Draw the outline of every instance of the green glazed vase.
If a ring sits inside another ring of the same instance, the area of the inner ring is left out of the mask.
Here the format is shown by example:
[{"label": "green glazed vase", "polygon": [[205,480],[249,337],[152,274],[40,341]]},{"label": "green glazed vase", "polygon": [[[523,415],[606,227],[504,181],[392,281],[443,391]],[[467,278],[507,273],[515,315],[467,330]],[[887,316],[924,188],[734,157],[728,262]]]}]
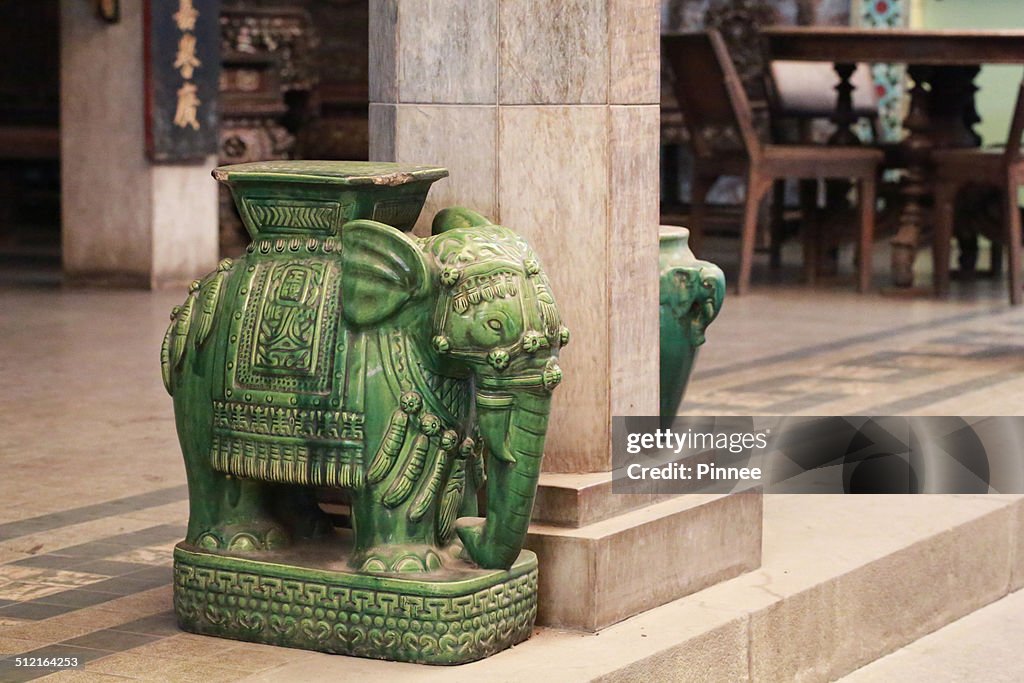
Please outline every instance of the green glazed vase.
[{"label": "green glazed vase", "polygon": [[[466,208],[445,209],[435,216],[430,237],[415,237],[412,230],[431,184],[448,174],[441,168],[377,163],[289,161],[219,167],[213,175],[230,188],[252,241],[242,257],[223,260],[215,271],[192,284],[184,304],[174,308],[161,352],[162,378],[172,398],[189,487],[190,515],[186,539],[175,548],[174,606],[181,628],[198,633],[341,654],[432,664],[458,664],[482,658],[529,638],[536,612],[537,560],[523,545],[538,482],[552,392],[561,380],[558,353],[568,340],[545,274],[534,252],[517,234]],[[336,528],[317,504],[317,490],[338,491],[349,503],[347,528]],[[486,492],[486,507],[478,507],[478,491]]]},{"label": "green glazed vase", "polygon": [[698,260],[688,246],[689,231],[685,228],[661,225],[659,236],[660,343],[660,415],[663,423],[667,423],[676,415],[690,376],[698,349],[705,341],[705,330],[718,314],[723,302],[725,290],[725,276],[719,267],[709,262]]}]

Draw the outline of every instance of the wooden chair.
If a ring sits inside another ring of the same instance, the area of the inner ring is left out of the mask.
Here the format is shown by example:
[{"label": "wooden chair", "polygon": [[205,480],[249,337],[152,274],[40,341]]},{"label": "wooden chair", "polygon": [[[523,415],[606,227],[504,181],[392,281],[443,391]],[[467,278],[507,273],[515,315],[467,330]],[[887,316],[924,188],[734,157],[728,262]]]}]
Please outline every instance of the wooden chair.
[{"label": "wooden chair", "polygon": [[[776,143],[813,144],[813,125],[815,121],[832,119],[836,106],[836,87],[839,82],[839,77],[832,63],[774,60],[764,71],[765,89],[771,122],[772,141]],[[859,62],[849,80],[854,89],[851,94],[854,116],[869,123],[873,141],[880,141],[878,99],[869,65]],[[781,267],[781,247],[784,240],[784,220],[786,197],[786,180],[781,179],[774,181],[771,205],[770,261],[773,269]],[[818,180],[800,180],[800,205],[802,220],[809,220],[815,213],[818,191]],[[813,280],[816,268],[814,263],[809,263],[806,271],[809,279]]]},{"label": "wooden chair", "polygon": [[[775,180],[790,177],[804,179],[831,178],[853,178],[859,182],[860,223],[858,287],[863,293],[870,285],[877,173],[883,156],[879,151],[857,147],[761,144],[754,129],[749,102],[721,37],[715,30],[705,32],[671,34],[663,37],[664,51],[673,71],[675,91],[686,120],[694,152],[690,227],[692,243],[699,243],[702,233],[706,196],[715,180],[722,175],[743,175],[747,181],[742,232],[739,276],[736,280],[736,293],[741,294],[748,291],[753,260],[759,204]],[[810,231],[805,229],[805,262],[813,255]]]},{"label": "wooden chair", "polygon": [[955,199],[960,189],[967,183],[978,183],[995,185],[1004,189],[1004,224],[1008,258],[1008,281],[1010,304],[1018,306],[1021,302],[1021,250],[1022,230],[1018,199],[1018,188],[1024,181],[1024,159],[1021,154],[1022,135],[1024,135],[1024,81],[1019,89],[1006,146],[1002,149],[989,149],[975,148],[939,150],[932,153],[935,176],[935,234],[933,251],[934,284],[937,295],[948,293],[950,274],[949,266],[951,241],[953,236]]}]

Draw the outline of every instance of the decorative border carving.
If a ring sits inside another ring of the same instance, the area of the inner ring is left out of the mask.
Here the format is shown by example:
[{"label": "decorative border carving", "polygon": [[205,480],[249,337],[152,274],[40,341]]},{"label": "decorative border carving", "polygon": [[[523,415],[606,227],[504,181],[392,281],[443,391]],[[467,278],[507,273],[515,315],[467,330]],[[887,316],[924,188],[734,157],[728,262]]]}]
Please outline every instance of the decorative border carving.
[{"label": "decorative border carving", "polygon": [[353,202],[322,201],[309,199],[299,200],[271,198],[249,198],[244,201],[245,210],[260,234],[287,232],[293,232],[302,234],[319,233],[325,236],[334,234],[338,228],[352,216],[355,206]]},{"label": "decorative border carving", "polygon": [[180,545],[174,551],[174,604],[179,623],[185,630],[200,634],[356,656],[426,664],[459,664],[477,660],[526,640],[531,634],[536,614],[537,584],[536,556],[526,551],[509,572],[493,571],[467,576],[467,580],[430,581],[426,575],[410,580],[290,567],[255,560],[193,552]]},{"label": "decorative border carving", "polygon": [[213,404],[214,416],[214,427],[215,431],[234,432],[244,434],[319,440],[364,442],[364,414],[345,411],[266,406],[215,400]]}]

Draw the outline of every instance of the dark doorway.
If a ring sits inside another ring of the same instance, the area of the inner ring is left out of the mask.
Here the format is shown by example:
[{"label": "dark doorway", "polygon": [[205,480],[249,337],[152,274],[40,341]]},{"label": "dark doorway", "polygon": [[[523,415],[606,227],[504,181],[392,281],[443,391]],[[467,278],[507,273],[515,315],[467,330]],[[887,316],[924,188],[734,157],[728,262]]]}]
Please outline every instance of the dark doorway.
[{"label": "dark doorway", "polygon": [[60,33],[58,0],[0,0],[0,152],[0,273],[28,268],[60,274],[60,144],[59,121],[60,76],[59,39]]}]

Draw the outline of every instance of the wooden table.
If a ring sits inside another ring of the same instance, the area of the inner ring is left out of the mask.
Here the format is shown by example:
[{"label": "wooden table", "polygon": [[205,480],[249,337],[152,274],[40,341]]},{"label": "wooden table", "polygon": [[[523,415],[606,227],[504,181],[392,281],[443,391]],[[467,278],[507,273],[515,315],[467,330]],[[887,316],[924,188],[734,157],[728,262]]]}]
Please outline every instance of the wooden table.
[{"label": "wooden table", "polygon": [[919,239],[930,221],[926,210],[931,194],[929,163],[931,150],[938,147],[978,146],[981,140],[971,127],[980,120],[974,106],[974,80],[982,64],[1024,64],[1024,31],[996,30],[953,31],[896,29],[880,30],[833,27],[770,27],[761,31],[768,59],[833,62],[840,78],[834,119],[838,127],[832,141],[838,144],[858,144],[851,127],[854,122],[850,78],[858,62],[901,63],[908,65],[908,73],[912,81],[910,105],[903,124],[908,133],[899,146],[901,165],[907,169],[900,190],[903,200],[898,231],[893,239],[892,274],[893,284],[906,288],[913,284],[912,266]]}]

